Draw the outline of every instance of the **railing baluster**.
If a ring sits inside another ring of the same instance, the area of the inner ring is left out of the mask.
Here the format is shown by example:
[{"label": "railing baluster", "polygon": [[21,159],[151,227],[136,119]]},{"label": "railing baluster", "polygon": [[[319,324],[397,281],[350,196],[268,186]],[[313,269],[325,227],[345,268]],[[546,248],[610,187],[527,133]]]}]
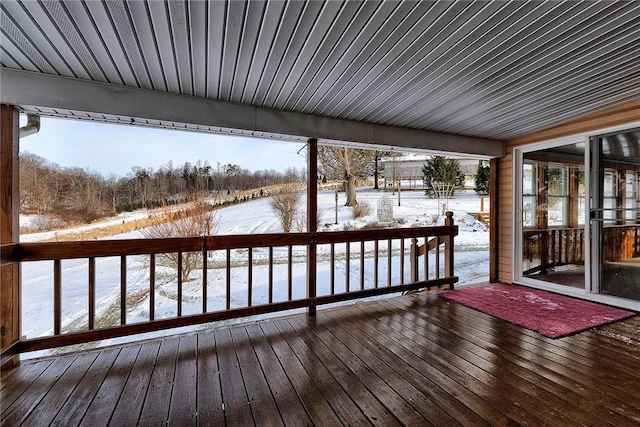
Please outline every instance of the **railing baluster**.
[{"label": "railing baluster", "polygon": [[429,278],[429,240],[428,236],[425,236],[424,241],[424,256],[423,263],[424,273],[423,280],[428,280]]},{"label": "railing baluster", "polygon": [[292,264],[293,250],[292,245],[289,245],[288,248],[288,301],[291,301],[293,299],[292,295],[293,283]]},{"label": "railing baluster", "polygon": [[365,268],[364,256],[365,248],[365,242],[361,240],[360,245],[360,290],[364,290]]},{"label": "railing baluster", "polygon": [[88,329],[93,330],[95,326],[95,297],[96,293],[95,284],[95,258],[91,256],[88,260]]},{"label": "railing baluster", "polygon": [[268,300],[269,304],[273,303],[273,293],[274,289],[273,282],[273,248],[271,245],[269,248],[269,254],[268,277]]},{"label": "railing baluster", "polygon": [[231,307],[231,249],[227,248],[226,251],[226,308],[228,311]]},{"label": "railing baluster", "polygon": [[401,239],[400,240],[400,260],[399,258],[400,266],[400,283],[401,285],[405,283],[404,277],[405,265],[404,259],[405,249],[405,239],[403,238]]},{"label": "railing baluster", "polygon": [[248,293],[247,297],[248,299],[248,307],[252,307],[252,299],[253,271],[253,248],[249,247],[248,250],[248,263],[247,281]]},{"label": "railing baluster", "polygon": [[178,273],[177,278],[177,316],[180,317],[182,316],[182,297],[183,285],[182,281],[183,259],[183,255],[182,251],[177,253],[178,258],[177,273]]},{"label": "railing baluster", "polygon": [[54,335],[58,335],[61,333],[62,313],[62,287],[61,260],[57,259],[54,262],[54,305]]},{"label": "railing baluster", "polygon": [[346,241],[346,248],[345,271],[345,286],[346,292],[350,292],[350,242]]},{"label": "railing baluster", "polygon": [[429,280],[429,244],[427,243],[429,239],[430,238],[426,237],[424,239],[424,274],[425,280]]},{"label": "railing baluster", "polygon": [[334,295],[335,293],[335,243],[331,243],[330,248],[330,295]]},{"label": "railing baluster", "polygon": [[392,240],[388,238],[388,242],[387,269],[387,285],[389,288],[392,284]]},{"label": "railing baluster", "polygon": [[127,297],[127,266],[126,255],[122,255],[120,262],[120,311],[121,317],[120,321],[121,325],[126,325],[126,319]]},{"label": "railing baluster", "polygon": [[208,310],[208,269],[207,244],[207,240],[206,235],[203,239],[202,260],[202,296],[203,300],[202,305],[202,313],[206,313]]},{"label": "railing baluster", "polygon": [[[419,260],[418,239],[414,236],[411,240],[411,244],[410,257],[411,261],[410,266],[411,271],[410,272],[410,279],[412,283],[418,282],[419,268],[418,264]],[[425,249],[425,256],[428,256],[428,253]]]},{"label": "railing baluster", "polygon": [[435,268],[436,279],[440,279],[440,236],[436,236],[436,245],[435,250],[436,248]]},{"label": "railing baluster", "polygon": [[374,259],[373,257],[374,265],[374,287],[378,289],[379,281],[379,241],[376,239],[374,242]]},{"label": "railing baluster", "polygon": [[150,254],[150,279],[149,288],[150,294],[149,311],[150,315],[149,316],[151,321],[155,320],[155,298],[156,266],[156,259],[155,254]]}]

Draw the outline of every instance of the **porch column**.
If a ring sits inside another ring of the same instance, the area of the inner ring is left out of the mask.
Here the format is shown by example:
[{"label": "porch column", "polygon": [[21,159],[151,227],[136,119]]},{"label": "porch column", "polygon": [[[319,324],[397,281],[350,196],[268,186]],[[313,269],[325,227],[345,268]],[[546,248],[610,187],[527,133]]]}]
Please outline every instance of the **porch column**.
[{"label": "porch column", "polygon": [[[317,139],[309,139],[307,145],[307,171],[308,175],[307,180],[307,230],[312,236],[316,235],[318,226],[317,219],[317,165],[318,143]],[[317,274],[317,247],[314,237],[308,249],[307,260],[307,297],[312,298],[316,298]],[[311,305],[308,309],[308,316],[316,316],[316,305]]]},{"label": "porch column", "polygon": [[489,279],[490,283],[499,283],[499,217],[498,213],[499,207],[499,178],[498,174],[499,170],[499,159],[495,158],[490,160],[490,191],[489,195],[490,199],[490,231],[489,261],[490,265],[489,270]]},{"label": "porch column", "polygon": [[[18,159],[19,147],[19,112],[13,106],[2,104],[0,108],[0,245],[18,243],[19,239],[19,165]],[[11,347],[19,341],[20,327],[20,264],[11,262],[4,264],[0,265],[0,352],[2,356],[0,363],[0,369],[9,369],[19,364],[19,357],[12,355]]]}]

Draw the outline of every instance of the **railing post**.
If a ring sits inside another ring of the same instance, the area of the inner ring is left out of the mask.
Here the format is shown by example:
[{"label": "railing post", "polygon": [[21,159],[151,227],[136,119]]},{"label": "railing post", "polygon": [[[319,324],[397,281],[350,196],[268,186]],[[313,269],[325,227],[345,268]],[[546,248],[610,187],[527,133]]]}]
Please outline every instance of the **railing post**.
[{"label": "railing post", "polygon": [[[454,248],[453,235],[449,235],[446,239],[445,244],[445,277],[454,277]],[[446,215],[445,222],[445,226],[454,226],[453,212],[449,211],[444,215]],[[450,289],[454,289],[454,285],[452,282],[450,285]]]},{"label": "railing post", "polygon": [[[411,241],[410,254],[410,278],[412,284],[418,281],[418,264],[419,258],[418,241],[416,237],[413,237]],[[425,250],[425,256],[427,256],[426,249]]]},{"label": "railing post", "polygon": [[[19,243],[19,112],[13,106],[2,104],[0,110],[0,244]],[[18,355],[12,354],[11,347],[20,341],[20,295],[21,267],[19,262],[13,262],[0,267],[0,351],[1,356],[0,363],[1,370],[10,369],[18,365],[20,360]]]},{"label": "railing post", "polygon": [[[308,173],[307,182],[307,231],[312,234],[311,241],[308,247],[307,262],[307,297],[311,299],[315,298],[317,294],[316,290],[317,282],[317,246],[316,242],[317,228],[317,161],[318,143],[317,139],[309,139],[307,145],[307,169]],[[313,301],[308,308],[308,316],[316,316],[316,306]]]}]

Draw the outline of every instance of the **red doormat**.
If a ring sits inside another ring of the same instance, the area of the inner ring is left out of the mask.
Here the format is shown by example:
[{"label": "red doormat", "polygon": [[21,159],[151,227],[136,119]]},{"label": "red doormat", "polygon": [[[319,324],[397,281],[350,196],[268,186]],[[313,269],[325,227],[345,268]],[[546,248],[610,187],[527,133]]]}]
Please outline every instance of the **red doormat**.
[{"label": "red doormat", "polygon": [[510,322],[538,332],[548,337],[555,338],[562,337],[635,315],[635,313],[548,292],[515,285],[497,284],[456,290],[439,291],[438,295]]}]

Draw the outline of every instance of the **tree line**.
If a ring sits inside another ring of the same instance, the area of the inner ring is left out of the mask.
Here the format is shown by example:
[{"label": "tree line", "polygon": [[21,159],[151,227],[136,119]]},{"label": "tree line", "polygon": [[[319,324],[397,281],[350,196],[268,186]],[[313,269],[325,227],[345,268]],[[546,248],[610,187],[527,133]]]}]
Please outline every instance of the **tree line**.
[{"label": "tree line", "polygon": [[106,176],[98,172],[76,167],[62,167],[34,154],[26,152],[20,154],[20,192],[21,212],[60,216],[67,220],[87,221],[125,211],[132,211],[137,209],[159,207],[186,201],[190,193],[226,194],[280,184],[306,180],[306,169],[289,168],[284,171],[268,170],[250,171],[236,164],[217,164],[213,166],[206,160],[198,160],[194,163],[186,162],[175,167],[171,161],[155,170],[150,167],[145,168],[136,166],[124,177],[111,173]]}]

